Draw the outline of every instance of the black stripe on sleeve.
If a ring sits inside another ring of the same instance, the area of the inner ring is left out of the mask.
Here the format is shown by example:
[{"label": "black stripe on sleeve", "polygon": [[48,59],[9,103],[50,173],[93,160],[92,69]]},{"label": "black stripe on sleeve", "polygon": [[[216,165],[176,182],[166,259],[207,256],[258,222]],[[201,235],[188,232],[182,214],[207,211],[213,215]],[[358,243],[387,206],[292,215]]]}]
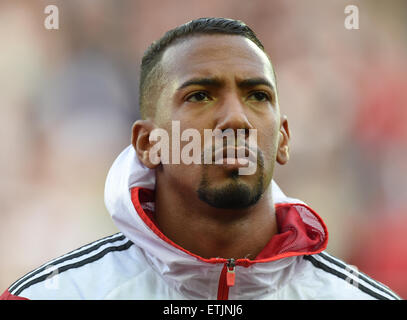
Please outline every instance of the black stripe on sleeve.
[{"label": "black stripe on sleeve", "polygon": [[[315,258],[309,255],[310,256],[304,256],[304,260],[305,259],[309,261],[317,268],[324,270],[324,271],[334,275],[346,281],[346,280],[350,278],[346,274],[339,272],[339,271],[332,268],[331,268]],[[362,291],[379,300],[390,300],[390,299],[384,296],[383,296],[376,292],[351,279],[349,283],[353,285]]]},{"label": "black stripe on sleeve", "polygon": [[[384,285],[369,277],[365,274],[358,270],[352,270],[356,276],[360,279],[364,281],[373,287],[393,297],[393,298],[398,300],[402,298],[399,297],[389,289],[386,289],[385,285]],[[323,252],[319,254],[320,257],[337,266],[345,270],[349,271],[350,269],[347,265],[347,264],[342,261],[337,261],[340,259],[334,259],[326,253]]]},{"label": "black stripe on sleeve", "polygon": [[[121,251],[127,250],[129,248],[134,244],[129,240],[129,241],[122,245],[113,247],[109,247],[103,250],[97,254],[81,261],[70,264],[57,268],[58,274],[60,274],[68,270],[78,268],[90,263],[94,262],[100,259],[110,252]],[[43,275],[27,283],[21,287],[16,291],[14,295],[19,295],[22,291],[35,284],[44,281],[55,271],[51,271],[51,272]]]},{"label": "black stripe on sleeve", "polygon": [[83,249],[84,248],[92,244],[92,243],[83,246],[70,252],[59,258],[54,261],[48,262],[32,272],[24,276],[16,281],[10,286],[8,290],[13,294],[14,294],[13,290],[16,290],[21,284],[47,269],[47,267],[52,266],[54,270],[58,264],[77,258],[83,255],[88,254],[104,245],[108,243],[115,243],[113,242],[124,240],[125,236],[120,233],[116,233],[118,234],[113,235],[95,241],[93,242],[101,241],[94,245],[87,248]]}]

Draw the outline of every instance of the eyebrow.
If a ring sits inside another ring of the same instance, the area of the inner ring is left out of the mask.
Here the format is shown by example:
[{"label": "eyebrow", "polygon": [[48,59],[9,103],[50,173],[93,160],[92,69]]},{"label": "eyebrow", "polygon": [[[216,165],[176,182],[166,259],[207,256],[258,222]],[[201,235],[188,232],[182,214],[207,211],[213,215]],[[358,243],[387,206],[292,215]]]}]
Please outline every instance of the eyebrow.
[{"label": "eyebrow", "polygon": [[177,90],[180,90],[184,88],[192,85],[209,86],[218,87],[222,86],[223,82],[220,79],[216,78],[194,78],[189,80],[188,80],[181,85]]},{"label": "eyebrow", "polygon": [[[216,87],[220,87],[225,83],[216,77],[210,78],[202,77],[204,78],[193,78],[183,83],[177,90],[180,90],[192,85],[209,86]],[[242,80],[238,82],[238,88],[248,88],[263,85],[268,87],[275,92],[275,88],[273,84],[265,78],[258,77],[256,78],[251,78]]]},{"label": "eyebrow", "polygon": [[264,78],[260,78],[260,77],[258,78],[253,78],[245,79],[241,81],[239,81],[238,86],[238,87],[243,88],[255,87],[256,86],[263,85],[268,87],[274,91],[274,86],[271,82]]}]

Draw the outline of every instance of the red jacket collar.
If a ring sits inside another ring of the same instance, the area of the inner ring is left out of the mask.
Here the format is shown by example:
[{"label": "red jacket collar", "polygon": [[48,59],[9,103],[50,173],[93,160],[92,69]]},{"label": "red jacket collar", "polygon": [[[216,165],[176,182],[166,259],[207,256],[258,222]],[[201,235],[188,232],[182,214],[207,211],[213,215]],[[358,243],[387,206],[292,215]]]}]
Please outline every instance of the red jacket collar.
[{"label": "red jacket collar", "polygon": [[[247,267],[254,263],[264,262],[268,262],[292,256],[316,254],[326,249],[328,238],[328,234],[326,226],[317,213],[307,206],[303,204],[280,203],[275,205],[278,228],[278,233],[274,235],[263,249],[254,260],[246,259],[240,259],[236,260],[236,264]],[[181,247],[165,236],[158,227],[155,221],[152,203],[154,203],[154,191],[147,189],[135,187],[131,189],[131,198],[134,206],[137,212],[146,225],[158,236],[164,241],[198,259],[205,262],[214,263],[225,262],[226,259],[215,258],[207,259],[201,257]]]}]

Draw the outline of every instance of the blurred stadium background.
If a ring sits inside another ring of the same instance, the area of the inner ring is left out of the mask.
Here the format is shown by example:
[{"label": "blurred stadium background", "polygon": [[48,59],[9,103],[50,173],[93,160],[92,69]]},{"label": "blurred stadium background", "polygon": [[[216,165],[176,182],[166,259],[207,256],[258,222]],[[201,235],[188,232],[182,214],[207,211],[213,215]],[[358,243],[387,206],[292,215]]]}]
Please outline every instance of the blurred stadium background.
[{"label": "blurred stadium background", "polygon": [[[1,0],[0,5],[0,107],[0,291],[4,290],[19,277],[43,263],[87,243],[117,231],[104,207],[103,192],[106,174],[115,157],[130,143],[131,124],[138,118],[138,74],[141,57],[148,45],[169,29],[198,17],[221,16],[244,20],[257,34],[270,55],[277,73],[281,109],[288,115],[292,135],[290,164],[277,168],[276,180],[287,194],[303,199],[324,218],[330,232],[329,251],[394,289],[403,297],[407,297],[407,1],[394,1],[252,0],[199,1],[183,0],[164,1],[88,0],[53,1]],[[58,5],[59,13],[59,30],[45,30],[44,25],[44,7],[50,4]],[[349,4],[358,5],[360,30],[346,30],[344,8]]]}]

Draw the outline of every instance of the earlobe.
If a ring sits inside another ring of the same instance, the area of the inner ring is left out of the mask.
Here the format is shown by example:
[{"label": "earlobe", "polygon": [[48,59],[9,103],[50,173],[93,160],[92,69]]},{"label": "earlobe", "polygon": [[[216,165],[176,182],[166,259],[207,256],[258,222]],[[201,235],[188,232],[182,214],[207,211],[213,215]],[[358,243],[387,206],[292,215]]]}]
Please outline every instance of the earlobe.
[{"label": "earlobe", "polygon": [[277,153],[277,162],[282,165],[286,164],[289,160],[289,146],[290,132],[289,130],[287,117],[284,114],[281,118],[280,128],[279,135],[279,143]]},{"label": "earlobe", "polygon": [[132,144],[140,161],[147,167],[151,169],[155,169],[159,164],[159,160],[158,162],[156,158],[154,163],[150,157],[150,151],[152,144],[149,139],[151,133],[154,128],[154,124],[149,120],[138,120],[133,124],[132,131]]}]

